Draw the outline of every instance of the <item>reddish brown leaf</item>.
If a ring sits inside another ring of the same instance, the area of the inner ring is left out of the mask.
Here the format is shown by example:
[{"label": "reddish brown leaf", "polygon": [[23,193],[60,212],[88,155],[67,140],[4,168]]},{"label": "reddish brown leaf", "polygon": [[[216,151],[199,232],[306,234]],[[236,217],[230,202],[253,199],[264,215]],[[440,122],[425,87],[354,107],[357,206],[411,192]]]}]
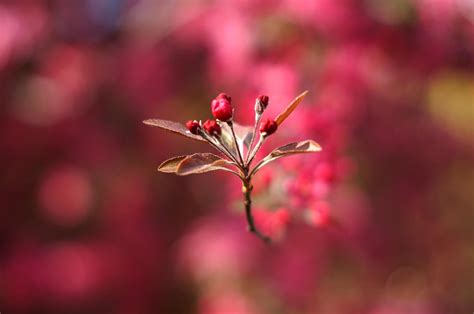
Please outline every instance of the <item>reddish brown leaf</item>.
[{"label": "reddish brown leaf", "polygon": [[158,166],[158,171],[166,173],[175,173],[177,170],[180,163],[187,157],[189,156],[185,155],[183,156],[179,156],[171,158],[165,161]]},{"label": "reddish brown leaf", "polygon": [[309,91],[305,91],[294,99],[286,108],[286,109],[275,118],[275,120],[278,126],[294,111],[299,104],[304,98],[308,92]]},{"label": "reddish brown leaf", "polygon": [[234,128],[236,135],[241,151],[243,152],[242,147],[248,148],[249,147],[253,131],[254,128],[250,126],[245,126],[234,122]]},{"label": "reddish brown leaf", "polygon": [[227,167],[232,165],[232,163],[215,155],[211,153],[196,153],[185,158],[180,162],[177,168],[176,175],[183,175],[197,174],[217,170],[224,170],[229,171],[236,173]]},{"label": "reddish brown leaf", "polygon": [[311,140],[304,140],[306,141],[295,142],[287,144],[276,149],[271,152],[266,158],[275,158],[282,157],[288,155],[294,154],[305,153],[318,152],[322,150],[321,146],[317,143]]},{"label": "reddish brown leaf", "polygon": [[201,137],[201,136],[190,133],[185,126],[180,123],[172,121],[159,119],[147,119],[149,120],[144,120],[143,123],[148,125],[155,126],[168,131],[187,137],[197,141],[206,142],[206,140]]},{"label": "reddish brown leaf", "polygon": [[295,154],[309,153],[318,152],[322,150],[321,146],[317,143],[311,140],[305,140],[305,141],[289,143],[274,150],[257,164],[252,172],[253,174],[255,173],[266,164],[279,158],[289,156]]}]

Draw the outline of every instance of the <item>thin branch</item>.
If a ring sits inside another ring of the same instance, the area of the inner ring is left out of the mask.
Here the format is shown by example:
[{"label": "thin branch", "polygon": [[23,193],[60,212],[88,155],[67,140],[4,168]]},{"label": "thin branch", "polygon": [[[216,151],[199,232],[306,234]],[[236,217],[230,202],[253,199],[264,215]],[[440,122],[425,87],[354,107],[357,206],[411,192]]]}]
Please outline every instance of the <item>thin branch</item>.
[{"label": "thin branch", "polygon": [[257,229],[252,215],[251,208],[251,192],[252,188],[251,184],[248,180],[244,180],[243,182],[243,186],[242,190],[244,197],[244,201],[246,217],[248,225],[248,230],[253,233],[257,236],[263,241],[267,243],[271,243],[271,238],[263,234]]}]

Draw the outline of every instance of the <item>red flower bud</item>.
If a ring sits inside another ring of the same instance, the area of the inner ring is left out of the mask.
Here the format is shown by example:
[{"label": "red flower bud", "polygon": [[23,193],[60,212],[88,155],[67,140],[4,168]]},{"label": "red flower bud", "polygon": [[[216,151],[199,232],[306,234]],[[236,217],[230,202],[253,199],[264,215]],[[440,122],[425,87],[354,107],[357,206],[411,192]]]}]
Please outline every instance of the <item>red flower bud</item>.
[{"label": "red flower bud", "polygon": [[216,98],[217,99],[225,99],[229,101],[230,102],[231,102],[231,98],[228,94],[224,93],[220,93]]},{"label": "red flower bud", "polygon": [[267,133],[265,134],[270,135],[272,134],[276,131],[278,126],[276,122],[273,120],[267,119],[267,120],[261,123],[260,125],[260,129],[259,129],[261,133]]},{"label": "red flower bud", "polygon": [[195,120],[190,120],[186,122],[186,128],[193,134],[198,134],[198,129],[199,131],[200,126],[199,122]]},{"label": "red flower bud", "polygon": [[258,99],[263,107],[264,110],[268,105],[269,101],[269,97],[265,95],[261,95],[256,99]]},{"label": "red flower bud", "polygon": [[256,113],[257,114],[261,115],[264,111],[268,105],[269,99],[269,97],[265,95],[260,95],[257,99],[255,104],[255,108],[254,109]]},{"label": "red flower bud", "polygon": [[212,113],[215,118],[224,122],[229,120],[232,119],[233,115],[233,109],[231,104],[229,100],[225,98],[222,98],[218,99],[214,99],[211,103],[211,107]]},{"label": "red flower bud", "polygon": [[217,123],[215,120],[206,120],[203,125],[203,127],[206,131],[207,133],[211,135],[215,135],[219,136],[221,133],[221,128]]}]

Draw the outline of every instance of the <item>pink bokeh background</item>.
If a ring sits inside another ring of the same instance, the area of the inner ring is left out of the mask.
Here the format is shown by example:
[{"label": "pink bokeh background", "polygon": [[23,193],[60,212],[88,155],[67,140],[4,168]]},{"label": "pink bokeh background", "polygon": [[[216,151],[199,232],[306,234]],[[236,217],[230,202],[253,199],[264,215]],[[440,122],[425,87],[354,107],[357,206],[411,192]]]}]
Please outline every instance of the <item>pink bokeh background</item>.
[{"label": "pink bokeh background", "polygon": [[[472,231],[474,195],[474,6],[472,0],[300,0],[224,1],[86,0],[82,1],[8,0],[0,1],[0,144],[2,171],[0,178],[0,313],[191,313],[207,314],[312,313],[422,314],[473,313],[474,309],[474,240]],[[313,139],[324,147],[321,153],[282,159],[261,170],[254,184],[255,218],[260,228],[277,240],[268,246],[246,231],[239,181],[225,172],[181,177],[156,172],[156,166],[167,157],[207,151],[211,148],[140,123],[149,117],[181,121],[210,118],[210,101],[221,91],[231,94],[239,123],[252,124],[254,99],[261,93],[271,96],[267,117],[275,117],[294,97],[306,89],[311,93],[268,142],[259,157],[281,144],[294,140]]]}]

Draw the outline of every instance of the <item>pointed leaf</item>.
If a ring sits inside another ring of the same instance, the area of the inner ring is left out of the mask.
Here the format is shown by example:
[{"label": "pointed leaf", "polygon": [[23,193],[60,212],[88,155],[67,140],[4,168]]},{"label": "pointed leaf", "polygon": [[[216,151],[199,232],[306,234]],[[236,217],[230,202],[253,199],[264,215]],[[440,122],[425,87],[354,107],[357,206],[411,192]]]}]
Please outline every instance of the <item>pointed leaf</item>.
[{"label": "pointed leaf", "polygon": [[249,147],[252,136],[254,128],[250,126],[244,126],[234,122],[234,128],[239,146],[242,152],[244,146],[247,150]]},{"label": "pointed leaf", "polygon": [[234,122],[234,126],[235,134],[237,137],[238,142],[239,140],[239,145],[243,145],[247,148],[248,148],[250,144],[250,140],[252,139],[253,127],[245,125],[241,125],[237,123]]},{"label": "pointed leaf", "polygon": [[206,142],[206,140],[201,137],[201,136],[190,133],[185,126],[180,123],[172,121],[159,119],[147,119],[149,120],[144,120],[143,123],[148,125],[155,126],[160,128],[180,135],[199,141]]},{"label": "pointed leaf", "polygon": [[305,91],[294,99],[283,112],[278,115],[275,119],[276,122],[278,126],[294,111],[299,104],[304,98],[308,92],[309,91]]},{"label": "pointed leaf", "polygon": [[305,153],[318,152],[322,150],[320,145],[314,141],[310,140],[304,140],[306,141],[295,142],[287,144],[276,149],[271,152],[270,155],[266,157],[275,158],[281,157],[292,154]]},{"label": "pointed leaf", "polygon": [[318,152],[322,150],[321,146],[317,143],[311,140],[305,140],[305,141],[289,143],[274,150],[257,164],[252,172],[254,174],[261,168],[270,162],[275,160],[279,158],[289,156],[295,154],[309,153]]},{"label": "pointed leaf", "polygon": [[196,153],[185,158],[180,162],[177,169],[176,174],[184,176],[184,175],[197,174],[217,170],[223,170],[232,172],[236,173],[227,167],[232,165],[232,163],[215,155],[211,153]]},{"label": "pointed leaf", "polygon": [[165,161],[159,165],[157,170],[161,172],[168,173],[174,173],[177,171],[179,164],[189,155],[185,155],[183,156],[179,156],[171,158]]},{"label": "pointed leaf", "polygon": [[[237,123],[233,122],[233,126],[237,139],[238,146],[240,151],[244,153],[244,147],[248,149],[251,139],[253,128],[249,126],[244,126]],[[232,134],[231,130],[228,124],[224,122],[220,122],[219,124],[221,127],[222,131],[220,139],[232,153],[236,158],[238,155]]]},{"label": "pointed leaf", "polygon": [[235,158],[236,156],[237,158],[237,152],[233,138],[230,128],[226,122],[218,122],[221,127],[221,132],[220,139],[223,144],[231,151]]}]

